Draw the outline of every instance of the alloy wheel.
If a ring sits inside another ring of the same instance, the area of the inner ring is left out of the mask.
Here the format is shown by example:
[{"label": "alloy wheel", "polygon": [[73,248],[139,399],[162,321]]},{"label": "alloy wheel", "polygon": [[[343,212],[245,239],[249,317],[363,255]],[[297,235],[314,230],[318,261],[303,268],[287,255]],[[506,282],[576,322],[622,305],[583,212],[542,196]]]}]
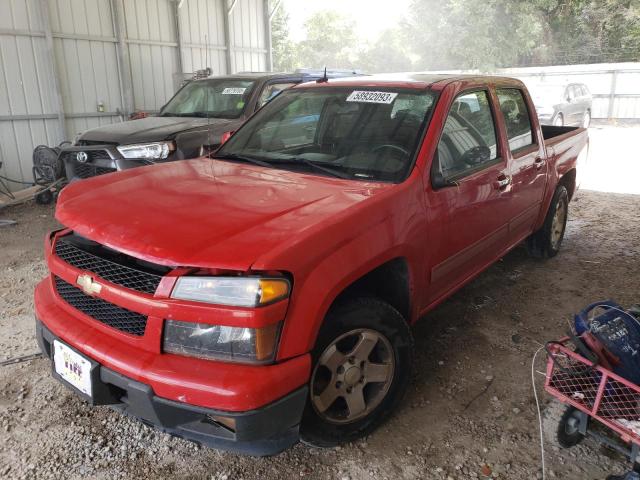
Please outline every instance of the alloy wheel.
[{"label": "alloy wheel", "polygon": [[377,331],[369,329],[356,329],[339,336],[321,354],[313,373],[311,381],[311,402],[318,415],[330,423],[341,424],[354,422],[364,417],[374,410],[385,398],[394,377],[395,361],[392,347],[388,339]]}]

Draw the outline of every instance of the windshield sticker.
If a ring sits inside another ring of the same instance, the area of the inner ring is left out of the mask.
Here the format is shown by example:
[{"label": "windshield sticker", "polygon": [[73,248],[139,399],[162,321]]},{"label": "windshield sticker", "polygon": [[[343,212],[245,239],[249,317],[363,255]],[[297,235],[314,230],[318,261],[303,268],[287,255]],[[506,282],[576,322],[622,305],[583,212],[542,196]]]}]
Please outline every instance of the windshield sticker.
[{"label": "windshield sticker", "polygon": [[225,95],[242,95],[246,92],[246,88],[233,87],[227,87],[223,89],[222,94]]},{"label": "windshield sticker", "polygon": [[346,101],[349,102],[377,103],[384,104],[390,104],[394,101],[398,94],[398,93],[387,92],[377,91],[354,91],[347,97]]}]

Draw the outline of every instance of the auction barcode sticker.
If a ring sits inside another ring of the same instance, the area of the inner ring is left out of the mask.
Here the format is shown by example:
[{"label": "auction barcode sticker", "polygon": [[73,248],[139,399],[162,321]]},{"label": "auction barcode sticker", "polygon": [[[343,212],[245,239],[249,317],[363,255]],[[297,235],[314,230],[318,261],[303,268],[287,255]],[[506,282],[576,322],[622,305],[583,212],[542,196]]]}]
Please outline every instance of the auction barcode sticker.
[{"label": "auction barcode sticker", "polygon": [[394,101],[398,94],[393,92],[371,91],[354,91],[347,97],[346,101],[349,102],[377,103],[384,104],[390,104]]},{"label": "auction barcode sticker", "polygon": [[223,89],[222,94],[225,95],[242,95],[246,92],[246,88],[233,87],[227,87]]}]

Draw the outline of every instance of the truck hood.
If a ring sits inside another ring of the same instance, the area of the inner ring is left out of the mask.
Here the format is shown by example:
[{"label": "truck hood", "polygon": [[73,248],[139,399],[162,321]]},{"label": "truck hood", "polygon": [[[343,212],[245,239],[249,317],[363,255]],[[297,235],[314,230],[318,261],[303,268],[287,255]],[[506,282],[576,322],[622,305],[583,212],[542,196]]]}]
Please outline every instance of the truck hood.
[{"label": "truck hood", "polygon": [[118,123],[99,127],[85,132],[81,135],[80,140],[95,142],[102,142],[110,144],[131,144],[166,140],[174,138],[178,134],[193,129],[201,128],[209,124],[211,129],[219,132],[218,136],[226,131],[235,129],[241,121],[237,119],[201,118],[183,117],[163,117],[154,116],[146,118]]},{"label": "truck hood", "polygon": [[56,218],[63,224],[83,236],[117,250],[148,261],[169,266],[205,267],[247,271],[261,256],[299,241],[307,231],[346,212],[349,208],[374,196],[393,185],[352,181],[203,158],[132,169],[71,184],[62,191],[56,211]]}]

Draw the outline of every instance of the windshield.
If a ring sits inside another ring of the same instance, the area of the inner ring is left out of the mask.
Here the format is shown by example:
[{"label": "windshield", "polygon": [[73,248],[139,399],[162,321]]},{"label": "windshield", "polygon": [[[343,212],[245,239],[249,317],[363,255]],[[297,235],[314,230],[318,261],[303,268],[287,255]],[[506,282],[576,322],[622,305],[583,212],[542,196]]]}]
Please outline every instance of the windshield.
[{"label": "windshield", "polygon": [[215,157],[241,161],[249,161],[278,168],[305,170],[318,174],[351,179],[399,182],[407,176],[413,164],[414,154],[435,100],[435,94],[431,91],[403,89],[384,89],[368,90],[351,87],[287,89],[264,107],[221,147]]},{"label": "windshield", "polygon": [[182,88],[165,106],[160,113],[160,116],[172,116],[224,118],[238,118],[242,113],[249,98],[250,92],[254,85],[254,81],[241,79],[221,79],[214,79],[193,81]]}]

